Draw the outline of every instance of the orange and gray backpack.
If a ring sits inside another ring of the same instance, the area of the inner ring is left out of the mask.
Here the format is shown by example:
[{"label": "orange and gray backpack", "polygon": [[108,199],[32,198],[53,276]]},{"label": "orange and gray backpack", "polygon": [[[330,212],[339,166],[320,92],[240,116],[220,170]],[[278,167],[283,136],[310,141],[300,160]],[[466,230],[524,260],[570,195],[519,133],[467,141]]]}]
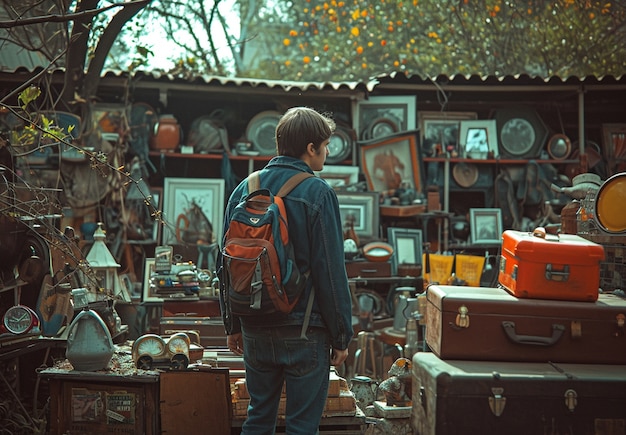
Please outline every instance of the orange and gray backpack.
[{"label": "orange and gray backpack", "polygon": [[[301,273],[296,265],[293,247],[289,239],[287,216],[283,199],[287,194],[303,180],[314,175],[304,172],[300,172],[290,178],[274,196],[269,189],[260,188],[259,175],[257,170],[248,177],[248,193],[234,209],[223,241],[221,278],[225,294],[224,300],[231,313],[240,317],[266,315],[291,312],[305,289],[308,273]],[[313,298],[312,293],[307,308],[304,332],[310,313]]]}]

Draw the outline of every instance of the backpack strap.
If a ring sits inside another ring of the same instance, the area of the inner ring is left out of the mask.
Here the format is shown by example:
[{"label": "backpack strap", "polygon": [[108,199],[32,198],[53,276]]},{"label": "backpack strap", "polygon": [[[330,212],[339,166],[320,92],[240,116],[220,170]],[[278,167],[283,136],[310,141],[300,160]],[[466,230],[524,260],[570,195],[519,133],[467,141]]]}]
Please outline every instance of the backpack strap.
[{"label": "backpack strap", "polygon": [[280,197],[284,197],[288,195],[288,193],[305,179],[315,176],[307,172],[299,172],[294,175],[289,179],[285,183],[280,189],[276,195],[276,196]]},{"label": "backpack strap", "polygon": [[[275,196],[284,197],[299,184],[305,179],[308,178],[315,176],[307,172],[299,172],[293,175],[290,179],[288,179]],[[247,179],[248,181],[248,193],[254,192],[260,188],[260,180],[259,171],[257,170],[250,174]]]},{"label": "backpack strap", "polygon": [[260,188],[260,182],[259,171],[255,171],[249,175],[247,179],[248,181],[248,193],[252,193]]},{"label": "backpack strap", "polygon": [[[306,335],[306,331],[308,327],[310,320],[312,309],[314,297],[315,289],[313,285],[310,293],[305,313],[305,317],[303,323],[300,338],[307,339]],[[308,279],[308,272],[306,275]]]}]

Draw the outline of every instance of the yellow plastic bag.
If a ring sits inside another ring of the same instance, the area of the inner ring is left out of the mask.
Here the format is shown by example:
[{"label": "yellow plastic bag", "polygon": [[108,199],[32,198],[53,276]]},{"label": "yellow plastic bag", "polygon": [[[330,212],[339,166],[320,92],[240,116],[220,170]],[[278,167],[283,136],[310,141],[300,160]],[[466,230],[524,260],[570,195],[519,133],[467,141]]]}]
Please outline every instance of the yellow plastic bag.
[{"label": "yellow plastic bag", "polygon": [[429,255],[430,267],[430,272],[428,272],[424,266],[424,278],[429,284],[436,283],[446,283],[452,272],[452,268],[454,260],[454,256],[437,254],[428,254],[424,253],[423,255],[422,264],[426,265],[427,261],[426,256]]},{"label": "yellow plastic bag", "polygon": [[485,257],[479,256],[456,254],[456,262],[455,273],[458,278],[466,282],[468,286],[472,286],[476,287],[480,286],[480,280],[484,266],[485,261]]}]

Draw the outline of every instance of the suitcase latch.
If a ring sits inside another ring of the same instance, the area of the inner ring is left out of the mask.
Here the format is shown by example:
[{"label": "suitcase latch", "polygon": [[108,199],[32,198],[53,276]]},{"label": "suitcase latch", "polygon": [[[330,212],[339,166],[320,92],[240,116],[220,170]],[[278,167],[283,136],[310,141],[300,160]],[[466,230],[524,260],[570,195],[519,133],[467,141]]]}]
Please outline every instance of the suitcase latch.
[{"label": "suitcase latch", "polygon": [[568,281],[569,275],[570,274],[569,269],[570,271],[569,265],[564,265],[562,271],[553,270],[553,267],[551,263],[547,263],[545,269],[545,276],[547,280],[555,281],[560,282],[564,282]]},{"label": "suitcase latch", "polygon": [[467,307],[463,305],[459,307],[455,322],[456,326],[460,328],[469,328],[470,320],[468,313],[469,311]]},{"label": "suitcase latch", "polygon": [[569,389],[564,393],[565,399],[565,404],[569,411],[572,412],[574,411],[577,405],[577,394],[574,389]]},{"label": "suitcase latch", "polygon": [[491,389],[493,396],[489,398],[489,405],[492,412],[495,416],[499,417],[502,413],[504,409],[506,402],[506,397],[502,396],[504,389],[501,387],[493,387]]},{"label": "suitcase latch", "polygon": [[571,335],[572,339],[578,339],[582,337],[582,325],[581,321],[577,320],[572,320],[570,325],[571,331]]}]

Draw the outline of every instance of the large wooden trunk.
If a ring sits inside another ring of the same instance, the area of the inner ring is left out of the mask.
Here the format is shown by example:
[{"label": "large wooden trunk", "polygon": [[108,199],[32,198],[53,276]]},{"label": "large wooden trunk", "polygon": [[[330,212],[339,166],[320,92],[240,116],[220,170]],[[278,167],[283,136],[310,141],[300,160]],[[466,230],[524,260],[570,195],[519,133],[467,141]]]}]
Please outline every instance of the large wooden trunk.
[{"label": "large wooden trunk", "polygon": [[431,285],[427,290],[426,325],[426,341],[432,352],[444,359],[458,359],[541,362],[626,364],[626,336],[625,331],[626,299],[612,294],[601,294],[597,302],[561,301],[517,298],[503,289],[497,288]]},{"label": "large wooden trunk", "polygon": [[488,434],[526,435],[533,434],[588,435],[605,434],[609,435],[624,434],[626,426],[626,371],[624,366],[606,365],[527,363],[456,360],[442,360],[432,353],[420,352],[413,357],[413,395],[412,426],[417,435]]},{"label": "large wooden trunk", "polygon": [[604,250],[602,246],[576,235],[564,234],[552,235],[538,229],[531,233],[508,230],[503,233],[502,252],[498,282],[517,297],[577,301],[594,301],[598,298],[600,279],[600,264],[604,259]]}]

